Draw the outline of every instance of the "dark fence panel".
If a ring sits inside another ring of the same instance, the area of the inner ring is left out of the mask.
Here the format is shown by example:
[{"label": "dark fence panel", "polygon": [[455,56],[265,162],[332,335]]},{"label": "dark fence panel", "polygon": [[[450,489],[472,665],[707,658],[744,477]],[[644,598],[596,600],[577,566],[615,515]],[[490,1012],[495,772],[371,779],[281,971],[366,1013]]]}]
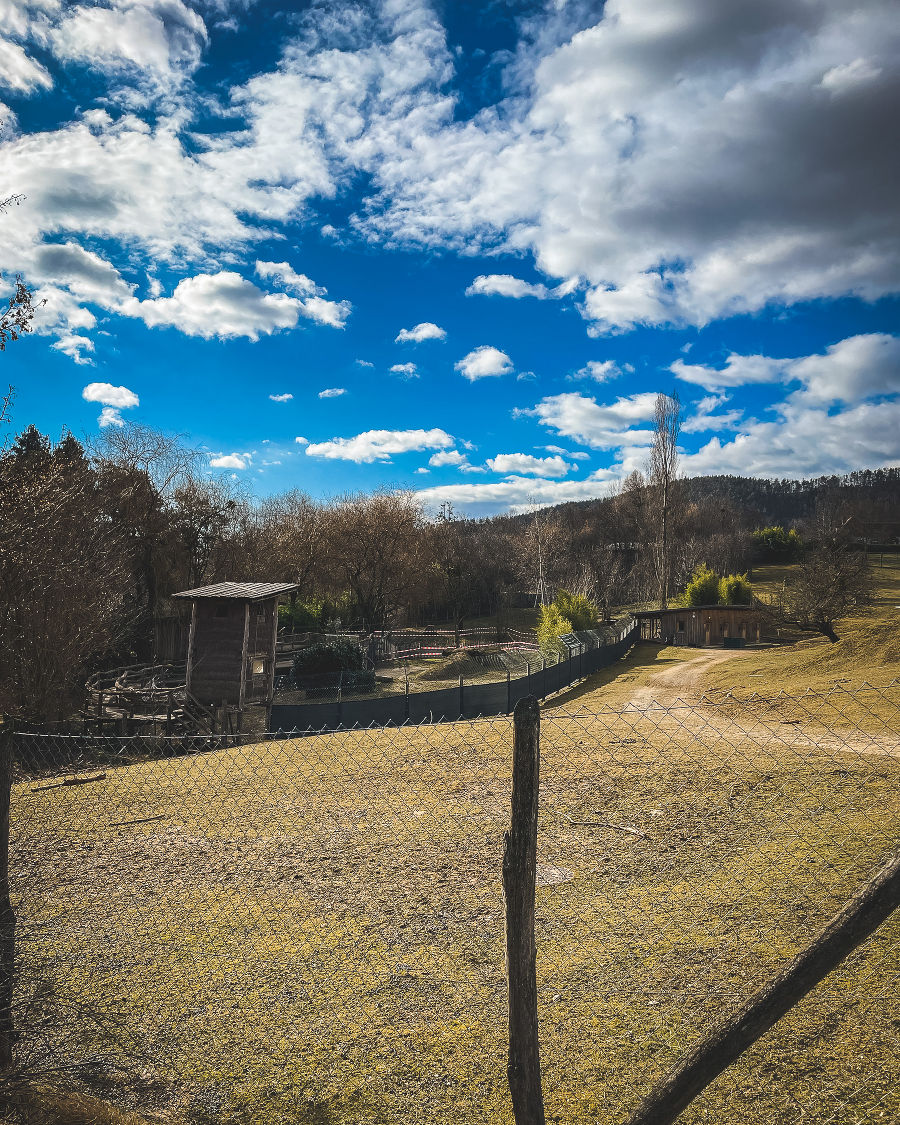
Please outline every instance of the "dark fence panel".
[{"label": "dark fence panel", "polygon": [[457,687],[385,697],[316,704],[273,704],[271,711],[271,725],[274,730],[336,729],[340,727],[398,724],[408,721],[417,723],[509,713],[521,698],[532,695],[542,699],[565,688],[582,677],[610,665],[622,657],[639,637],[638,627],[634,626],[619,642],[593,648],[543,668],[533,667],[529,674],[506,681],[483,684],[463,684],[462,688]]}]

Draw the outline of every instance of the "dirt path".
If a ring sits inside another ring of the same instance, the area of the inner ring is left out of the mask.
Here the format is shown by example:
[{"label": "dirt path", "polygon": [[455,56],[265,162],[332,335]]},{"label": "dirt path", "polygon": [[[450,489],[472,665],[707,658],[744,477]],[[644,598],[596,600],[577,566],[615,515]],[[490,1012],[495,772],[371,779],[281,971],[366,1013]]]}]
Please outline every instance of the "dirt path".
[{"label": "dirt path", "polygon": [[659,671],[652,672],[648,675],[646,684],[636,688],[627,701],[629,705],[642,710],[655,703],[669,706],[676,698],[701,694],[704,676],[711,667],[731,660],[746,658],[747,653],[740,650],[709,649],[700,651],[696,656]]}]

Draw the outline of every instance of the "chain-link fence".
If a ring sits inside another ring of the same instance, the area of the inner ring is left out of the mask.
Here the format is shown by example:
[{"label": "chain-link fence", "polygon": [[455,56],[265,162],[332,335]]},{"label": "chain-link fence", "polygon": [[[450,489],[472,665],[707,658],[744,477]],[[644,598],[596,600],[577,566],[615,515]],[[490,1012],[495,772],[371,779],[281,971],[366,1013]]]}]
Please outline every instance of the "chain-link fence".
[{"label": "chain-link fence", "polygon": [[[506,1081],[506,989],[500,857],[509,816],[512,719],[500,717],[444,724],[355,730],[287,738],[112,738],[19,734],[14,741],[18,773],[11,800],[11,887],[17,918],[19,1065],[63,1069],[71,1079],[116,1100],[191,1123],[502,1122],[512,1120]],[[678,1056],[795,954],[897,847],[900,836],[900,685],[771,698],[719,696],[665,706],[651,701],[597,712],[547,710],[542,714],[537,913],[538,997],[548,1119],[562,1123],[621,1122]],[[885,1123],[900,1120],[898,922],[887,923],[685,1112],[684,1122]]]}]

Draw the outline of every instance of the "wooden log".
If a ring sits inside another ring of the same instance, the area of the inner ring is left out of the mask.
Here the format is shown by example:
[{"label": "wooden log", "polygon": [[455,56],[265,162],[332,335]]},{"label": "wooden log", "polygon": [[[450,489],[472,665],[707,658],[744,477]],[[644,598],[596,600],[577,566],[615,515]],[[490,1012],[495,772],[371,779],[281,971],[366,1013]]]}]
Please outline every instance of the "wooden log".
[{"label": "wooden log", "polygon": [[538,702],[533,696],[518,701],[514,711],[514,737],[511,826],[505,837],[502,869],[506,922],[506,952],[509,999],[509,1043],[507,1073],[516,1125],[544,1125],[545,1115],[541,1081],[536,979],[535,906],[537,831],[539,792],[539,761],[540,715]]},{"label": "wooden log", "polygon": [[704,1038],[669,1075],[654,1088],[626,1125],[670,1125],[703,1090],[831,972],[858,946],[869,937],[900,904],[900,855],[885,865],[871,881],[851,899],[815,940],[769,983],[748,1000],[726,1021]]}]

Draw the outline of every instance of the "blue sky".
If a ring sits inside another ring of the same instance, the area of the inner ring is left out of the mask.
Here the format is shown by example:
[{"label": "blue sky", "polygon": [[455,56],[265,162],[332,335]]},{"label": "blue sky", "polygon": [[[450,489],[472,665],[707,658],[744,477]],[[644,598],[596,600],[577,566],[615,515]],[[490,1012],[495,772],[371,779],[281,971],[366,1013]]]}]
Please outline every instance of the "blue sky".
[{"label": "blue sky", "polygon": [[7,290],[17,271],[45,298],[35,336],[2,354],[2,377],[16,386],[14,425],[85,434],[134,422],[182,434],[207,452],[210,472],[233,475],[259,496],[296,486],[320,497],[381,486],[414,487],[432,508],[446,498],[471,515],[602,495],[646,459],[654,394],[676,390],[683,401],[682,468],[687,473],[808,476],[900,461],[900,286],[895,109],[900,102],[900,21],[893,3],[825,0],[644,0],[428,3],[422,0],[277,4],[256,0],[108,0],[104,3],[0,0],[0,199],[18,192],[24,200],[0,219],[0,268]]}]

